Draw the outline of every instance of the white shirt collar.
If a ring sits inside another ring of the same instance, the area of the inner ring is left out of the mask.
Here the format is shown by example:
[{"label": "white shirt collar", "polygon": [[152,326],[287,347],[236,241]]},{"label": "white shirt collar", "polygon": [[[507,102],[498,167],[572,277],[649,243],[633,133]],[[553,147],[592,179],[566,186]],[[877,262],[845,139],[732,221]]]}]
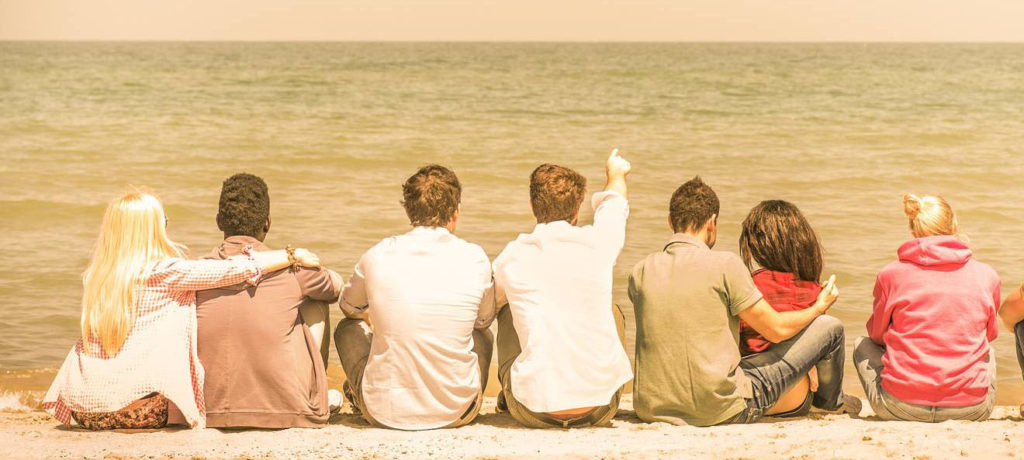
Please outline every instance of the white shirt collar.
[{"label": "white shirt collar", "polygon": [[438,237],[451,236],[452,234],[444,227],[417,226],[408,232],[408,235],[423,236],[434,236]]}]

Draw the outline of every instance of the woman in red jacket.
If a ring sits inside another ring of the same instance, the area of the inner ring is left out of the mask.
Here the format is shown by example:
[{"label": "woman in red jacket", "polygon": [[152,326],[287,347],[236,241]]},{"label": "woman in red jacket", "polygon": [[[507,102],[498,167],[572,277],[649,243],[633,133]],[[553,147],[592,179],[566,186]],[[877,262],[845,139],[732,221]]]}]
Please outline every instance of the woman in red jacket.
[{"label": "woman in red jacket", "polygon": [[995,389],[995,360],[989,343],[997,337],[996,309],[1000,299],[1000,279],[991,267],[974,259],[971,250],[960,236],[956,217],[949,204],[941,197],[905,195],[904,206],[913,238],[898,249],[899,260],[890,264],[879,273],[874,290],[874,309],[866,325],[869,337],[857,339],[854,354],[856,369],[874,412],[881,419],[935,422],[950,420],[983,420],[988,418],[994,405]]}]

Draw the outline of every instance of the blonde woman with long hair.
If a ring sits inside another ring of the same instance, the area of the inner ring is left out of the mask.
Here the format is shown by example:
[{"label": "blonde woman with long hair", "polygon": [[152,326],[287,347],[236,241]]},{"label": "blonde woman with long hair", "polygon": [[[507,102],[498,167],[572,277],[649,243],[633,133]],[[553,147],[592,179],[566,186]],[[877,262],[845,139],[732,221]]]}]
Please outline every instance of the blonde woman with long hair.
[{"label": "blonde woman with long hair", "polygon": [[253,252],[223,260],[189,260],[181,247],[169,239],[166,229],[167,221],[161,202],[152,194],[132,191],[115,200],[107,207],[91,261],[83,276],[81,338],[70,352],[43,401],[43,407],[64,424],[70,425],[72,418],[87,429],[110,429],[159,428],[166,425],[169,404],[175,404],[191,427],[205,427],[205,407],[203,395],[204,372],[196,351],[196,320],[195,291],[247,282],[255,285],[262,275],[294,265],[311,267],[320,265],[317,257],[305,249]]},{"label": "blonde woman with long hair", "polygon": [[982,420],[988,418],[993,408],[995,392],[995,360],[989,343],[997,337],[996,310],[1000,297],[1000,278],[991,267],[976,260],[961,233],[955,213],[947,201],[937,196],[919,197],[907,194],[904,198],[904,209],[913,238],[898,249],[899,258],[880,272],[875,285],[873,312],[867,323],[868,338],[860,338],[855,346],[854,357],[855,365],[871,406],[879,418],[929,422],[952,420]]}]

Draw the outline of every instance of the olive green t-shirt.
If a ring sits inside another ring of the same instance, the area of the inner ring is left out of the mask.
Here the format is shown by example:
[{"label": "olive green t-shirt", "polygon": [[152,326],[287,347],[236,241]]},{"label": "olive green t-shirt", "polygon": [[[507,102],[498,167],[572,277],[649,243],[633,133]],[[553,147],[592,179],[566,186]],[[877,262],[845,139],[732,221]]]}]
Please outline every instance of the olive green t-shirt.
[{"label": "olive green t-shirt", "polygon": [[702,240],[687,234],[676,234],[663,251],[651,254],[635,266],[629,280],[629,295],[633,303],[636,320],[636,371],[634,383],[634,406],[638,417],[645,421],[710,426],[726,421],[741,412],[746,406],[745,398],[752,397],[750,382],[739,367],[739,314],[762,298],[740,258],[733,253],[710,250]]}]

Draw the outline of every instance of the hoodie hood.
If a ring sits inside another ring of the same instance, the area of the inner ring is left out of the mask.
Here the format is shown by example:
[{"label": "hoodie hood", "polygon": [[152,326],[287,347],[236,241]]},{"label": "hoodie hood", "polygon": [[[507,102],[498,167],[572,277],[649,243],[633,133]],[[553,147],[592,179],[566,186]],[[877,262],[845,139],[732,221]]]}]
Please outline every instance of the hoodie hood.
[{"label": "hoodie hood", "polygon": [[903,244],[898,250],[899,260],[923,266],[951,265],[949,264],[962,265],[972,258],[972,251],[964,242],[954,236],[931,236],[911,240]]}]

